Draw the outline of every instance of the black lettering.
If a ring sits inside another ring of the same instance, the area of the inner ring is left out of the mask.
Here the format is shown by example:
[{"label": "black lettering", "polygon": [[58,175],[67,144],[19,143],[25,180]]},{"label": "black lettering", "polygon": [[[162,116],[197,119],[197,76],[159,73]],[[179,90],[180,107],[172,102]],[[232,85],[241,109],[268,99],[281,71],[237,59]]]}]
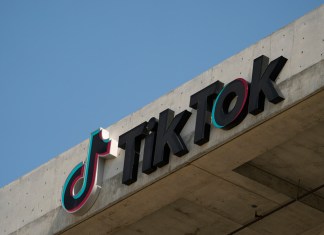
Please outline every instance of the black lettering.
[{"label": "black lettering", "polygon": [[188,120],[191,114],[190,112],[186,110],[180,113],[174,117],[174,111],[170,110],[171,109],[167,109],[160,113],[159,118],[159,123],[157,133],[155,151],[154,161],[153,165],[156,166],[161,167],[169,163],[170,148],[172,151],[172,153],[179,157],[183,156],[185,154],[189,152],[185,144],[180,135],[180,133]]},{"label": "black lettering", "polygon": [[125,150],[125,156],[123,172],[123,176],[122,183],[128,185],[132,184],[132,183],[136,182],[137,178],[138,168],[139,157],[141,142],[141,140],[145,137],[147,122],[144,122],[119,137],[119,141],[118,146],[123,149]]},{"label": "black lettering", "polygon": [[153,165],[154,158],[155,144],[156,136],[156,132],[158,124],[158,120],[154,117],[149,120],[149,121],[146,128],[147,130],[148,135],[145,138],[144,154],[143,159],[142,172],[146,174],[149,174],[155,171],[156,170],[156,166]]},{"label": "black lettering", "polygon": [[203,145],[209,141],[210,131],[210,118],[214,100],[223,87],[223,82],[217,81],[196,93],[191,96],[190,101],[190,107],[197,110],[197,115],[196,119],[194,139],[194,143],[198,145]]},{"label": "black lettering", "polygon": [[[249,86],[248,82],[241,78],[239,78],[234,80],[225,86],[218,96],[214,104],[212,112],[212,121],[215,127],[225,129],[230,129],[239,124],[246,117],[248,109],[248,102]],[[232,109],[230,106],[232,102],[235,102]]]},{"label": "black lettering", "polygon": [[264,109],[265,96],[271,102],[275,104],[280,102],[280,101],[284,100],[284,96],[282,95],[275,82],[278,76],[285,64],[287,60],[285,57],[281,56],[274,60],[268,65],[269,61],[269,58],[263,55],[254,60],[253,67],[251,89],[250,87],[249,109],[249,113],[256,115],[262,112]]}]

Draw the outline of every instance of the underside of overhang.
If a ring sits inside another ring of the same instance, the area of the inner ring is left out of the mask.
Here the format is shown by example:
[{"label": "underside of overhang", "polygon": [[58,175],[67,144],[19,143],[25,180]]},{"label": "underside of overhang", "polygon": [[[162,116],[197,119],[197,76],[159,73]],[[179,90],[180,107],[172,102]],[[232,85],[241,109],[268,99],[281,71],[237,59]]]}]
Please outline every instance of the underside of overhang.
[{"label": "underside of overhang", "polygon": [[278,115],[230,141],[164,178],[158,181],[64,232],[64,234],[202,234],[320,234],[324,229],[324,100],[324,89]]}]

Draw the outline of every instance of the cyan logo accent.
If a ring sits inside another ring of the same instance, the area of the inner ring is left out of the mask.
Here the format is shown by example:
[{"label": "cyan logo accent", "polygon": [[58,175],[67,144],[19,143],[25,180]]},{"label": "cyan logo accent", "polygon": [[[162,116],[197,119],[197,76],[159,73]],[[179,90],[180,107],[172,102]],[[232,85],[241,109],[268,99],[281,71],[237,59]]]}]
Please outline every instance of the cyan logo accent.
[{"label": "cyan logo accent", "polygon": [[96,200],[101,188],[104,168],[104,160],[110,158],[115,158],[117,155],[117,142],[109,138],[109,132],[101,128],[91,133],[91,134],[86,162],[81,162],[77,165],[76,165],[67,178],[63,187],[62,194],[62,206],[67,212],[81,215],[88,211],[95,201]]}]

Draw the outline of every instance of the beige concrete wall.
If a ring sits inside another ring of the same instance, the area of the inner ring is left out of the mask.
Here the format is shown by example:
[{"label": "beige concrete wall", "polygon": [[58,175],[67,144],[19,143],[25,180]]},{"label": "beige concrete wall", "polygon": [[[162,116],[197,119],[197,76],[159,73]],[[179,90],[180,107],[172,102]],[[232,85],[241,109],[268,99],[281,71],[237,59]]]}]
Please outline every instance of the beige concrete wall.
[{"label": "beige concrete wall", "polygon": [[[88,139],[14,182],[0,189],[0,234],[50,234],[57,233],[75,224],[104,209],[150,184],[160,178],[167,175],[213,149],[272,117],[323,88],[324,84],[324,76],[322,66],[319,66],[324,58],[324,5],[239,53],[208,70],[202,74],[134,113],[107,128],[112,138],[118,140],[119,136],[144,121],[148,121],[153,116],[158,117],[159,113],[168,107],[178,113],[186,109],[193,112],[181,134],[184,138],[190,152],[181,158],[171,156],[169,164],[159,169],[148,176],[139,172],[137,183],[125,187],[121,182],[121,176],[123,167],[124,151],[119,149],[118,158],[105,162],[104,184],[100,194],[94,206],[84,216],[77,216],[68,214],[62,209],[60,200],[62,187],[67,176],[75,165],[86,158],[88,143]],[[196,115],[196,111],[189,108],[189,100],[191,95],[217,80],[227,83],[241,76],[250,82],[254,59],[261,55],[266,55],[272,60],[282,55],[289,59],[279,76],[277,83],[286,99],[282,102],[276,105],[266,102],[264,112],[256,116],[249,115],[240,125],[228,131],[212,128],[209,142],[202,146],[193,145],[193,138]],[[307,69],[309,76],[302,76]]]}]

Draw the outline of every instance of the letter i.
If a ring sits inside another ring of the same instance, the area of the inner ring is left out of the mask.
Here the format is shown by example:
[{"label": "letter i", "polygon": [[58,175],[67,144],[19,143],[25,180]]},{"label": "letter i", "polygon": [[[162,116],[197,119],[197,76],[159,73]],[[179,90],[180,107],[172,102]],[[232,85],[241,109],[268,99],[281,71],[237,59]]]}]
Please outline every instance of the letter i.
[{"label": "letter i", "polygon": [[158,124],[158,120],[154,117],[150,119],[146,128],[147,130],[147,134],[149,134],[145,137],[145,141],[144,154],[143,159],[142,172],[146,174],[149,174],[155,171],[156,170],[156,166],[153,166],[154,155],[155,149],[156,136],[156,132]]}]

